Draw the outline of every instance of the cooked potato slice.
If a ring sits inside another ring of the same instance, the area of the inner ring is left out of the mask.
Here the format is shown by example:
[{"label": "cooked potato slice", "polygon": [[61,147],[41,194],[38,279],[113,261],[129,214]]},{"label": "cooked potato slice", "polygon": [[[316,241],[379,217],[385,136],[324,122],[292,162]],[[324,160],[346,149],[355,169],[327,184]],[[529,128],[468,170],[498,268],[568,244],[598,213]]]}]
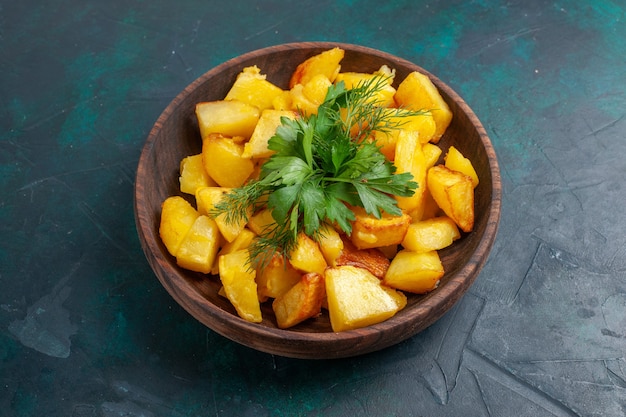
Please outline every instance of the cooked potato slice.
[{"label": "cooked potato slice", "polygon": [[292,110],[297,111],[306,115],[317,114],[318,107],[322,104],[326,96],[328,89],[331,85],[331,83],[325,74],[317,74],[304,84],[297,84],[290,90],[291,94],[291,102]]},{"label": "cooked potato slice", "polygon": [[318,105],[310,100],[304,93],[304,86],[301,84],[296,84],[290,91],[290,99],[291,107],[290,109],[304,115],[309,115],[316,114],[318,109]]},{"label": "cooked potato slice", "polygon": [[396,167],[398,173],[402,173],[407,172],[412,174],[413,180],[418,184],[412,196],[407,197],[395,196],[400,208],[407,212],[423,212],[424,194],[426,187],[426,160],[422,149],[422,145],[419,141],[419,136],[418,132],[414,131],[401,130],[398,136],[395,153],[395,158],[393,163]]},{"label": "cooked potato slice", "polygon": [[422,151],[423,151],[427,169],[435,165],[439,159],[439,158],[442,153],[442,149],[438,145],[431,143],[424,143],[422,146]]},{"label": "cooked potato slice", "polygon": [[269,209],[263,209],[250,217],[248,222],[248,226],[255,234],[260,235],[268,233],[269,228],[274,228],[276,224],[275,220],[272,216],[272,211]]},{"label": "cooked potato slice", "polygon": [[299,64],[290,79],[289,88],[293,88],[297,84],[305,84],[316,75],[323,74],[333,83],[341,68],[340,63],[344,56],[345,52],[343,49],[337,48],[333,48],[311,57]]},{"label": "cooked potato slice", "polygon": [[255,270],[249,267],[249,252],[246,250],[242,250],[223,255],[219,257],[219,271],[220,277],[226,296],[235,308],[239,316],[247,321],[257,323],[262,321],[262,317],[260,308],[260,304],[257,293],[257,286],[255,280],[256,274]]},{"label": "cooked potato slice", "polygon": [[237,100],[256,107],[261,111],[266,109],[273,108],[274,100],[282,94],[283,90],[267,80],[265,74],[261,74],[260,69],[256,66],[247,67],[238,75],[234,83],[224,99],[227,100]]},{"label": "cooked potato slice", "polygon": [[413,223],[409,227],[406,236],[402,243],[403,248],[416,252],[428,252],[434,250],[439,250],[451,245],[455,240],[460,238],[461,235],[455,222],[446,216],[439,217],[428,219]]},{"label": "cooked potato slice", "polygon": [[332,330],[338,332],[364,327],[381,322],[388,319],[405,306],[407,301],[405,295],[391,288],[384,287],[379,279],[365,269],[352,266],[340,266],[326,269],[325,279],[328,307]]},{"label": "cooked potato slice", "polygon": [[303,94],[312,102],[319,106],[324,100],[327,94],[329,88],[332,84],[328,77],[324,74],[318,74],[313,77],[307,82],[303,86]]},{"label": "cooked potato slice", "polygon": [[256,236],[253,232],[246,228],[244,228],[237,236],[232,242],[223,241],[216,257],[215,261],[211,270],[211,274],[215,275],[219,274],[219,256],[227,254],[241,250],[246,249],[250,246],[253,240]]},{"label": "cooked potato slice", "polygon": [[350,89],[354,88],[367,82],[371,82],[374,77],[380,76],[387,77],[386,84],[377,94],[373,99],[373,102],[382,107],[389,107],[395,105],[394,98],[396,90],[391,84],[393,81],[393,74],[389,71],[380,70],[373,73],[345,72],[340,72],[335,79],[334,83],[344,82],[345,88]]},{"label": "cooked potato slice", "polygon": [[390,266],[383,280],[384,284],[397,289],[419,294],[427,293],[437,287],[439,281],[444,274],[444,268],[436,251],[425,252],[419,253],[406,250],[401,250],[392,261]]},{"label": "cooked potato slice", "polygon": [[205,169],[211,178],[221,187],[230,187],[234,188],[243,185],[248,178],[254,173],[255,166],[251,158],[246,158],[242,156],[243,152],[243,145],[235,142],[232,138],[227,137],[220,134],[211,134],[203,140],[202,154]]},{"label": "cooked potato slice", "polygon": [[384,276],[389,266],[390,262],[388,258],[377,248],[365,249],[358,250],[347,238],[344,242],[343,249],[340,254],[336,259],[335,266],[342,266],[349,265],[362,268],[367,270],[378,278],[382,279]]},{"label": "cooked potato slice", "polygon": [[318,243],[303,233],[299,233],[297,240],[296,246],[289,256],[291,264],[297,269],[306,273],[315,272],[321,274],[323,274],[327,266],[326,261]]},{"label": "cooked potato slice", "polygon": [[353,244],[359,249],[365,249],[391,245],[401,243],[405,235],[411,220],[410,216],[404,213],[398,216],[393,216],[385,214],[379,219],[366,213],[362,208],[354,208],[355,215],[356,219],[352,222],[352,232],[350,237]]},{"label": "cooked potato slice", "polygon": [[195,110],[202,139],[207,138],[210,134],[217,133],[232,137],[238,137],[249,138],[254,130],[260,115],[260,110],[255,106],[236,100],[219,100],[221,101],[203,102],[197,104]]},{"label": "cooked potato slice", "polygon": [[181,160],[180,167],[180,175],[179,180],[181,192],[194,195],[198,188],[217,185],[211,177],[209,176],[204,167],[202,158],[202,154],[187,156]]},{"label": "cooked potato slice", "polygon": [[[232,189],[225,187],[202,187],[196,193],[196,202],[199,213],[209,215],[214,208]],[[227,221],[225,212],[215,217],[215,221],[222,235],[227,242],[233,242],[245,227],[246,223],[246,219],[241,219],[238,221]],[[247,214],[250,215],[250,209]]]},{"label": "cooked potato slice", "polygon": [[288,110],[284,111],[271,109],[268,109],[263,111],[249,141],[244,146],[242,157],[247,158],[266,158],[272,155],[274,152],[268,149],[268,141],[276,132],[277,127],[281,125],[281,121],[282,117],[290,118],[292,119],[296,117],[296,113]]},{"label": "cooked potato slice", "polygon": [[400,84],[395,95],[395,99],[399,106],[405,107],[414,110],[425,110],[431,112],[435,121],[436,129],[431,141],[437,143],[451,122],[452,114],[447,104],[431,80],[426,75],[416,71],[409,74]]},{"label": "cooked potato slice", "polygon": [[276,110],[280,110],[285,111],[294,109],[294,106],[292,104],[292,95],[290,90],[285,90],[273,100],[273,108]]},{"label": "cooked potato slice", "polygon": [[169,253],[175,257],[181,243],[188,232],[199,215],[195,208],[187,201],[183,198],[179,196],[173,196],[167,198],[162,204],[161,217],[159,231],[160,236]]},{"label": "cooked potato slice", "polygon": [[463,173],[451,170],[442,165],[436,165],[428,170],[427,181],[429,190],[433,198],[437,204],[464,232],[468,232],[473,229],[474,221],[474,191],[471,178]]},{"label": "cooked potato slice", "polygon": [[388,131],[378,131],[374,132],[374,138],[381,151],[389,160],[393,162],[395,158],[398,136],[404,131],[409,131],[416,132],[418,136],[418,141],[423,144],[428,143],[432,138],[436,129],[435,121],[431,113],[427,112],[423,114],[415,115],[408,115],[406,109],[388,108],[386,112],[392,114],[387,116],[389,120],[389,125],[399,127]]},{"label": "cooked potato slice", "polygon": [[284,257],[279,254],[274,254],[274,256],[265,264],[257,269],[257,281],[258,293],[260,297],[265,297],[276,298],[284,294],[293,286],[300,281],[302,274],[293,267]]},{"label": "cooked potato slice", "polygon": [[285,293],[274,300],[272,306],[277,322],[278,327],[284,329],[291,327],[303,321],[321,314],[322,303],[326,296],[324,277],[317,273],[310,273],[304,275],[294,286]]},{"label": "cooked potato slice", "polygon": [[214,220],[201,214],[195,221],[187,234],[182,241],[176,254],[177,263],[180,267],[205,274],[210,272],[214,264],[220,240],[219,230]]},{"label": "cooked potato slice", "polygon": [[463,173],[469,176],[472,180],[472,184],[474,188],[478,185],[479,179],[477,174],[471,162],[468,158],[464,157],[458,149],[451,145],[444,158],[446,167],[454,171],[458,171]]},{"label": "cooked potato slice", "polygon": [[344,241],[338,232],[332,227],[328,225],[323,225],[320,231],[318,242],[324,257],[328,265],[335,266],[335,261],[344,248]]}]

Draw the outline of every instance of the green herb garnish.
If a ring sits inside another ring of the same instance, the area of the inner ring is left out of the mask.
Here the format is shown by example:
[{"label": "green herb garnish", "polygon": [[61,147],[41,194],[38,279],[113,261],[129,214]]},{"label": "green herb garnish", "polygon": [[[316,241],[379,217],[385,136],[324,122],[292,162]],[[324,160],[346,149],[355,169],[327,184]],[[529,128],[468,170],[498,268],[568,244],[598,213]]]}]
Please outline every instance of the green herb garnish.
[{"label": "green herb garnish", "polygon": [[321,226],[326,222],[337,225],[349,236],[355,215],[346,205],[363,207],[366,212],[380,218],[383,212],[393,215],[402,214],[393,196],[412,196],[417,185],[410,173],[395,174],[395,166],[386,159],[370,136],[375,131],[389,131],[400,128],[402,116],[422,114],[406,110],[382,108],[375,100],[376,94],[388,83],[385,77],[377,76],[348,91],[342,81],[330,87],[323,103],[319,106],[317,115],[304,116],[295,119],[283,118],[275,134],[268,142],[268,148],[276,152],[263,164],[259,178],[231,191],[214,209],[213,215],[226,214],[226,220],[234,222],[246,219],[249,207],[256,209],[267,205],[276,223],[254,241],[250,249],[252,264],[267,262],[276,251],[286,256],[293,250],[299,233],[303,232],[314,239],[319,237]]}]

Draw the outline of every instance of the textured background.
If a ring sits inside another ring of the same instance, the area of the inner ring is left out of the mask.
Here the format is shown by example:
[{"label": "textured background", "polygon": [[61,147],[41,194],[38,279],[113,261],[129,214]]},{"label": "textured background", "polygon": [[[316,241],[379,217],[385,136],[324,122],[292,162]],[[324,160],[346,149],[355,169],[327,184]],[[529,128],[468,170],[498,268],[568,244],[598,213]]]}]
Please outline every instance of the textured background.
[{"label": "textured background", "polygon": [[[0,398],[0,416],[342,416],[622,416],[626,414],[626,189],[626,7],[621,1],[380,1],[252,2],[110,0],[106,2],[61,0],[0,2]],[[132,205],[134,173],[142,145],[155,119],[177,93],[203,72],[243,52],[280,43],[312,40],[342,41],[377,48],[412,61],[439,76],[462,96],[482,120],[499,156],[504,188],[501,227],[490,260],[468,294],[439,322],[410,340],[380,352],[351,359],[313,362],[275,357],[239,346],[206,329],[180,308],[159,285],[143,256],[135,230]]]}]

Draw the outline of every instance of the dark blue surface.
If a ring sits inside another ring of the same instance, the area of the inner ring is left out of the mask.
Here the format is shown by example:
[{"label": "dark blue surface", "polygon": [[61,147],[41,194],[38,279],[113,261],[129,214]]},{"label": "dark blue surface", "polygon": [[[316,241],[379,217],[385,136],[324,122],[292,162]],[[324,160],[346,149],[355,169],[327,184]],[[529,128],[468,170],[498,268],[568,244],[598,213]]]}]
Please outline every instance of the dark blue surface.
[{"label": "dark blue surface", "polygon": [[[624,416],[626,412],[626,189],[626,7],[620,1],[432,1],[246,2],[174,1],[42,2],[0,2],[0,389],[0,415],[13,416],[462,416]],[[468,294],[440,321],[414,338],[381,352],[350,359],[314,362],[273,357],[232,343],[199,324],[171,299],[152,274],[139,245],[133,217],[133,183],[139,152],[155,119],[180,90],[211,67],[242,53],[274,44],[312,40],[340,41],[377,48],[415,62],[448,83],[468,102],[485,126],[498,154],[504,187],[501,227],[490,260]]]}]

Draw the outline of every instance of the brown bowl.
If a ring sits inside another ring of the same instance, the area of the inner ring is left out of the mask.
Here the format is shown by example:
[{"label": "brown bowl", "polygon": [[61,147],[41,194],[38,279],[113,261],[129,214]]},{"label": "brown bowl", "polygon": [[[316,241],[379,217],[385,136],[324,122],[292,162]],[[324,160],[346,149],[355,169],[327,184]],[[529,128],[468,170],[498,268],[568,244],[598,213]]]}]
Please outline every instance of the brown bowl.
[{"label": "brown bowl", "polygon": [[[321,42],[302,42],[275,46],[251,52],[230,60],[207,72],[184,89],[168,106],[157,120],[143,148],[137,169],[135,189],[135,215],[139,238],[148,261],[161,283],[174,299],[195,318],[214,331],[236,342],[261,351],[282,356],[313,359],[350,357],[382,349],[400,342],[423,330],[437,320],[459,300],[476,278],[487,259],[496,235],[500,215],[501,195],[500,175],[495,152],[481,123],[469,107],[451,88],[417,65],[381,51],[355,45]],[[161,203],[170,195],[179,195],[179,162],[185,156],[200,153],[201,142],[194,110],[197,102],[223,99],[240,71],[247,66],[257,65],[270,81],[285,89],[296,66],[304,59],[337,46],[345,50],[341,71],[373,72],[385,64],[396,70],[396,81],[402,81],[412,70],[427,74],[438,88],[454,114],[453,121],[438,144],[445,151],[452,144],[472,161],[481,181],[475,191],[475,229],[440,253],[446,272],[437,289],[424,296],[408,295],[408,305],[391,319],[365,328],[337,333],[332,331],[327,313],[288,330],[281,330],[276,326],[271,306],[262,306],[264,318],[261,324],[249,323],[238,317],[230,302],[218,295],[219,279],[181,269],[162,243],[158,233]]]}]

